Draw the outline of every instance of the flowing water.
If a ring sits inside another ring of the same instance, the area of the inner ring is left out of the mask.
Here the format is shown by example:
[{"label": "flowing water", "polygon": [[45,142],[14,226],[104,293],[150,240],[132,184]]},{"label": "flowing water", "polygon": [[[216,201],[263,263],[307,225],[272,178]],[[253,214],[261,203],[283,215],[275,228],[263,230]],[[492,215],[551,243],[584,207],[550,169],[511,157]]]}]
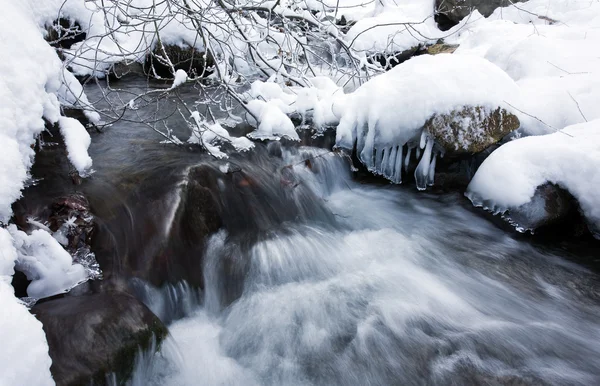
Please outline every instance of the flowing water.
[{"label": "flowing water", "polygon": [[[250,248],[242,248],[224,230],[210,238],[204,264],[205,291],[198,306],[170,325],[171,337],[164,343],[161,352],[140,362],[132,384],[175,385],[290,385],[527,384],[588,385],[600,383],[600,289],[597,275],[548,251],[517,240],[464,207],[459,196],[432,196],[390,186],[361,185],[351,180],[347,161],[342,157],[320,150],[308,149],[298,152],[284,152],[284,164],[293,164],[298,184],[310,189],[328,213],[282,223],[279,227],[264,232]],[[222,301],[227,285],[218,264],[221,258],[234,254],[234,260],[247,262],[240,297],[231,304]],[[290,194],[290,205],[303,206],[308,196]],[[156,294],[148,300],[152,308],[162,297]],[[313,157],[309,166],[301,160]]]},{"label": "flowing water", "polygon": [[[360,183],[352,179],[348,159],[322,149],[285,147],[281,156],[262,144],[250,153],[217,161],[189,148],[160,145],[146,126],[121,121],[94,138],[90,149],[97,172],[81,186],[89,198],[100,225],[98,259],[103,266],[106,283],[122,272],[141,299],[169,326],[170,335],[157,354],[140,353],[131,385],[462,385],[473,384],[498,385],[528,384],[585,385],[600,384],[600,282],[596,271],[577,264],[567,252],[555,247],[539,247],[497,227],[470,208],[460,194],[430,195],[409,187]],[[159,253],[175,222],[177,207],[184,204],[179,193],[189,168],[202,163],[216,177],[215,188],[221,192],[223,228],[202,245],[204,257],[194,273],[202,277],[203,291],[183,282],[158,289],[134,276],[146,270],[160,271],[149,258]],[[39,188],[41,197],[51,189],[42,183]],[[597,249],[589,255],[598,259]]]}]

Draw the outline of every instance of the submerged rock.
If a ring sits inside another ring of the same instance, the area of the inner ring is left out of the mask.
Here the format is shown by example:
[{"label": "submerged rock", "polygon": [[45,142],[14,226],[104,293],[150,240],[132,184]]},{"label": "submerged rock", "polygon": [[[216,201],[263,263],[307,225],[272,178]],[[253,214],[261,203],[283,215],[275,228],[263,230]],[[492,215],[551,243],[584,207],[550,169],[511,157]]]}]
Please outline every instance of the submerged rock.
[{"label": "submerged rock", "polygon": [[138,349],[148,349],[151,345],[154,336],[160,343],[169,332],[159,319],[143,304],[133,296],[122,292],[108,292],[98,294],[79,296],[70,296],[48,301],[34,306],[30,311],[42,322],[48,343],[50,356],[52,360],[51,372],[57,385],[85,385],[93,381],[104,385],[106,374],[115,373],[119,379],[127,379],[131,374]]},{"label": "submerged rock", "polygon": [[480,106],[466,106],[459,110],[455,110],[448,114],[435,114],[425,123],[424,128],[430,135],[434,137],[435,141],[449,153],[454,154],[473,154],[478,153],[498,142],[506,135],[519,128],[520,122],[516,116],[501,108],[490,111]]}]

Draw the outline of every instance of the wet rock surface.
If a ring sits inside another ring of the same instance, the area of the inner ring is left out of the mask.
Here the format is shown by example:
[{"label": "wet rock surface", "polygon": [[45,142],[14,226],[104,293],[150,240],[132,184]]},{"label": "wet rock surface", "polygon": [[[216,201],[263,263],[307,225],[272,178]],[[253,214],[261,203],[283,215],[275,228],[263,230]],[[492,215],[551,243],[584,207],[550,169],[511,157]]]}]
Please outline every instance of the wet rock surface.
[{"label": "wet rock surface", "polygon": [[136,355],[140,349],[148,349],[151,345],[154,336],[159,342],[167,335],[167,329],[151,311],[133,296],[123,292],[107,292],[96,294],[77,296],[69,296],[44,302],[33,307],[30,311],[42,322],[49,346],[49,353],[52,360],[51,372],[57,385],[80,385],[89,384],[92,380],[99,384],[104,384],[106,375],[115,372],[120,379],[126,379],[131,373]]}]

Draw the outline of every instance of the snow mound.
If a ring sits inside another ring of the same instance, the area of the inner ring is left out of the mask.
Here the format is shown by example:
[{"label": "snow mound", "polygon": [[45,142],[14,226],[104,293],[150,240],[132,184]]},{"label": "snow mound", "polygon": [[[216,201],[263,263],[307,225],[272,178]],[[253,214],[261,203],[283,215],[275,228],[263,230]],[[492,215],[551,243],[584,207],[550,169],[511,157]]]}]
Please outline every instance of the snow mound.
[{"label": "snow mound", "polygon": [[408,146],[408,153],[404,161],[408,162],[411,148],[418,147],[425,150],[417,169],[417,186],[420,190],[433,183],[435,164],[434,140],[422,129],[427,120],[435,114],[447,114],[467,106],[478,106],[489,111],[502,107],[510,111],[510,106],[519,98],[520,90],[513,80],[499,68],[488,61],[477,56],[441,54],[434,56],[427,55],[416,57],[371,80],[343,98],[337,98],[332,110],[340,120],[336,135],[336,146],[352,150],[355,145],[358,156],[368,169],[384,176],[395,183],[401,183],[401,170],[404,154],[404,145]]},{"label": "snow mound", "polygon": [[276,82],[276,78],[272,77],[265,82],[258,80],[252,84],[247,97],[248,100],[258,99],[275,105],[281,112],[289,116],[296,114],[302,117],[302,124],[306,123],[308,118],[312,119],[312,123],[315,128],[321,129],[327,126],[337,125],[339,122],[332,110],[333,100],[339,95],[343,95],[342,89],[330,78],[323,76],[317,76],[305,79],[306,86],[285,86]]},{"label": "snow mound", "polygon": [[556,184],[570,192],[578,201],[596,237],[600,238],[600,164],[600,119],[589,122],[570,126],[559,132],[547,135],[527,137],[512,141],[500,147],[485,160],[476,173],[467,189],[466,195],[475,205],[497,212],[504,212],[530,202],[537,187],[548,182]]},{"label": "snow mound", "polygon": [[371,16],[362,18],[350,28],[345,38],[352,48],[358,51],[365,51],[371,53],[396,53],[408,50],[424,44],[432,44],[447,34],[438,29],[437,24],[434,19],[434,1],[412,0],[394,1],[378,0]]},{"label": "snow mound", "polygon": [[262,140],[276,140],[284,137],[293,140],[299,140],[299,137],[291,120],[281,109],[280,99],[266,102],[261,100],[256,99],[250,101],[246,104],[246,108],[250,111],[252,115],[248,114],[248,121],[258,128],[247,137]]},{"label": "snow mound", "polygon": [[600,45],[600,3],[575,0],[530,0],[524,3],[497,9],[487,20],[475,11],[467,24],[453,35],[448,37],[447,42],[461,44],[455,54],[469,54],[482,56],[497,65],[516,81],[522,90],[523,97],[518,108],[526,113],[519,115],[521,130],[525,135],[537,135],[551,133],[567,126],[600,118],[600,111],[597,107],[600,102],[600,75],[597,70],[600,65],[600,59],[595,48]]},{"label": "snow mound", "polygon": [[32,281],[27,288],[28,296],[37,299],[48,297],[65,292],[87,279],[87,275],[83,266],[79,264],[73,264],[71,256],[50,233],[41,229],[32,231],[29,235],[17,229],[13,224],[7,228],[12,237],[17,254],[16,267]]}]

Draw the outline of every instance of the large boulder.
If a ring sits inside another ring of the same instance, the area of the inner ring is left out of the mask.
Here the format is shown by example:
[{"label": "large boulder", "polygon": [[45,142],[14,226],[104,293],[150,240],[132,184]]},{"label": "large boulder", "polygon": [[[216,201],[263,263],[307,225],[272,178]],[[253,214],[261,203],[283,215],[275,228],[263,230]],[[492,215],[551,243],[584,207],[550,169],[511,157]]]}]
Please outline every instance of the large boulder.
[{"label": "large boulder", "polygon": [[154,338],[160,343],[169,332],[159,319],[143,304],[133,296],[122,292],[107,292],[97,294],[78,296],[69,296],[44,302],[34,306],[31,311],[42,323],[48,341],[50,358],[52,359],[51,372],[57,385],[85,385],[93,381],[98,384],[104,384],[106,374],[115,373],[118,379],[127,379],[131,374],[138,349],[150,349]]},{"label": "large boulder", "polygon": [[479,11],[483,16],[488,17],[493,13],[496,8],[509,6],[513,3],[523,2],[528,0],[436,0],[436,7],[437,13],[443,15],[452,22],[457,23],[470,14],[474,10]]},{"label": "large boulder", "polygon": [[480,106],[466,106],[459,110],[455,110],[447,114],[435,114],[425,123],[424,128],[446,152],[455,155],[479,153],[499,141],[508,134],[519,128],[520,124],[519,120],[516,116],[501,108],[490,110]]}]

